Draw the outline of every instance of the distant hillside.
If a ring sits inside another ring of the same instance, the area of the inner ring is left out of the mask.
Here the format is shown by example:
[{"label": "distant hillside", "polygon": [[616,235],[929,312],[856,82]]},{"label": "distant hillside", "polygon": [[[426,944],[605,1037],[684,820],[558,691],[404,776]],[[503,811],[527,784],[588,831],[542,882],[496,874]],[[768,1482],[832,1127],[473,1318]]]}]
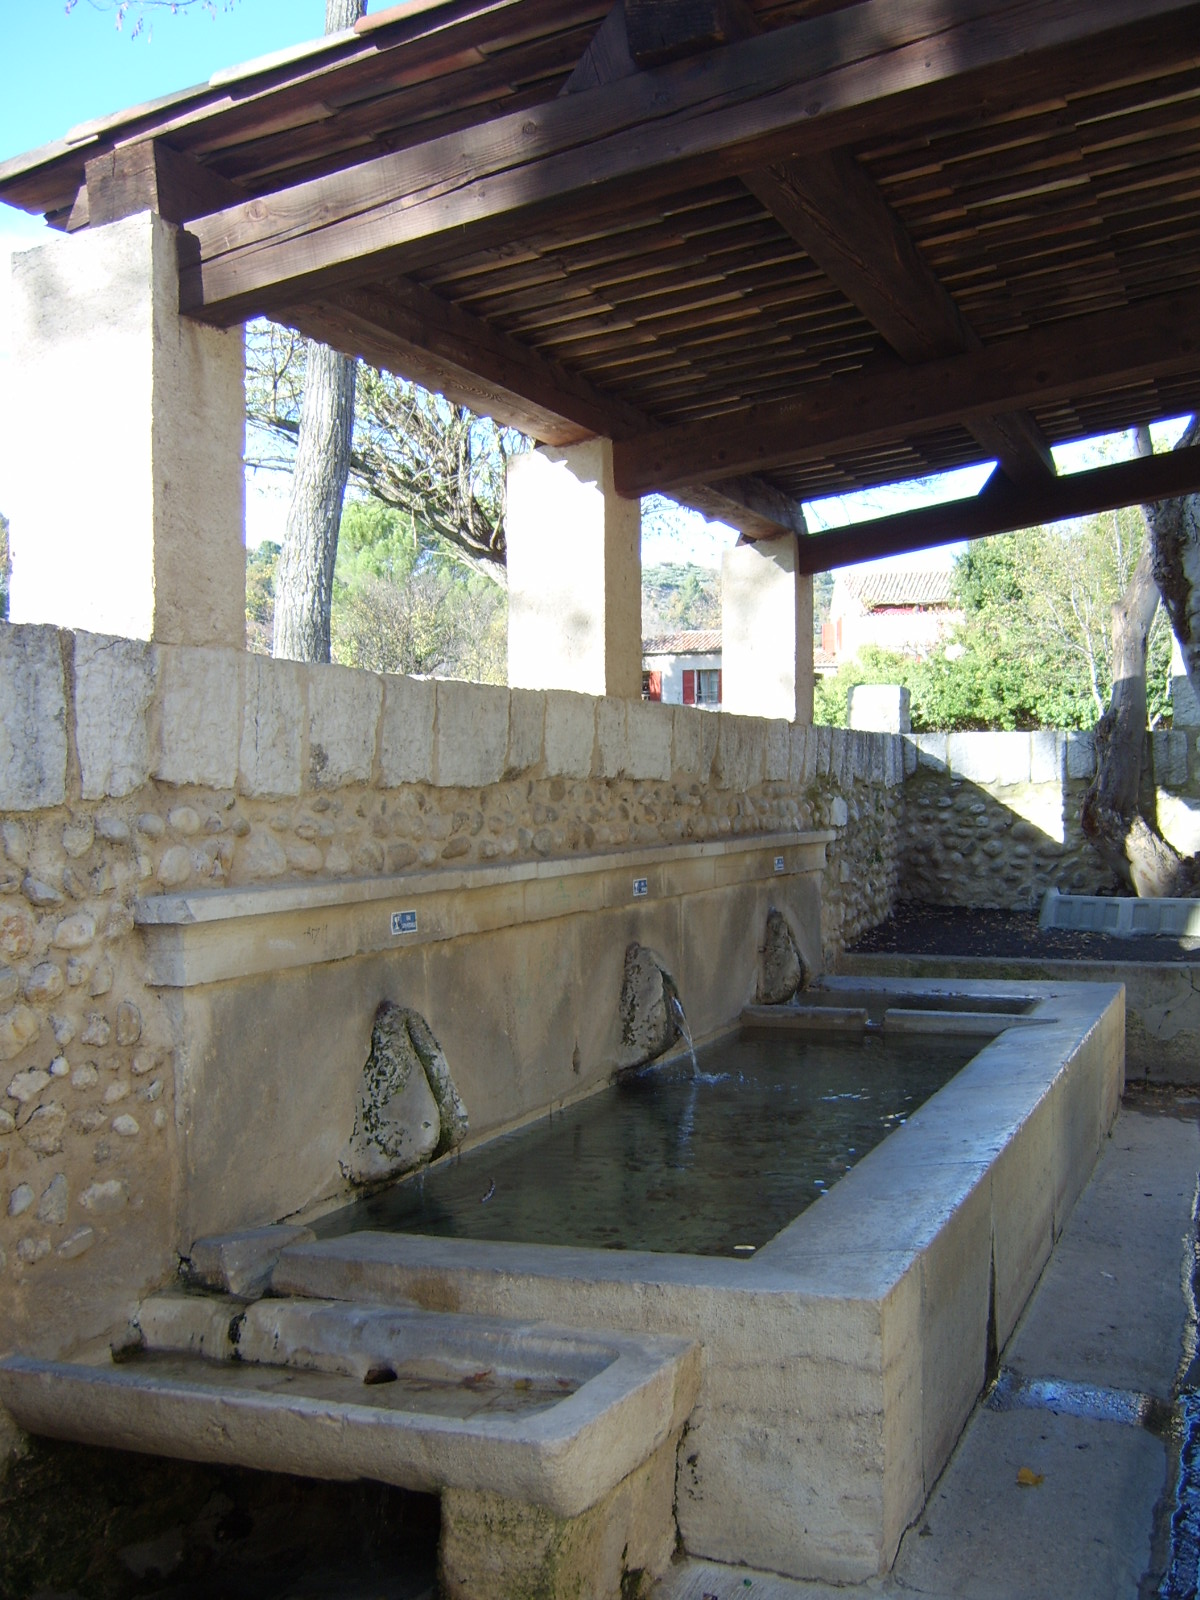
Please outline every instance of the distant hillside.
[{"label": "distant hillside", "polygon": [[[721,624],[720,572],[687,563],[668,563],[644,567],[642,575],[642,629],[644,637],[687,629],[719,628]],[[832,573],[818,573],[814,579],[814,633],[819,640],[822,625],[828,616],[834,581]]]}]

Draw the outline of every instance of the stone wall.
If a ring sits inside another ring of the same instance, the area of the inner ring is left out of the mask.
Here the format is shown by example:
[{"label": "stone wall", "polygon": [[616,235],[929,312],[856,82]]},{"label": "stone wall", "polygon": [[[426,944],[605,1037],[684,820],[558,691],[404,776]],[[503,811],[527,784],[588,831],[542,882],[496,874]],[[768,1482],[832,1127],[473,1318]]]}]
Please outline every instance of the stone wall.
[{"label": "stone wall", "polygon": [[[1037,906],[1049,887],[1081,895],[1115,890],[1114,876],[1102,865],[1078,826],[1081,802],[1095,767],[1095,751],[1090,732],[1028,732],[905,735],[905,773],[900,882],[900,897],[930,904],[1027,909]],[[1182,730],[1150,734],[1144,804],[1155,798],[1160,826],[1176,848],[1189,853],[1200,847],[1200,742]]]},{"label": "stone wall", "polygon": [[[265,660],[233,650],[170,647],[33,626],[0,627],[0,1343],[51,1353],[110,1332],[121,1311],[174,1269],[181,1184],[180,1012],[176,994],[146,982],[146,942],[134,916],[149,897],[242,885],[339,880],[573,858],[623,849],[819,828],[835,829],[824,879],[821,940],[826,958],[889,911],[899,877],[901,740],[573,694],[411,680]],[[233,1039],[224,1043],[232,1077],[257,1071]]]}]

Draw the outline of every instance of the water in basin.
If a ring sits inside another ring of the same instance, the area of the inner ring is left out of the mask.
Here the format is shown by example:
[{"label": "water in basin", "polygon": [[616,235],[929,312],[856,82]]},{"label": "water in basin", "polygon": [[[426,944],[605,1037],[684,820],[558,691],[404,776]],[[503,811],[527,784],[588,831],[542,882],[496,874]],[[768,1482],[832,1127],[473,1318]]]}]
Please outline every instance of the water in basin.
[{"label": "water in basin", "polygon": [[324,1237],[365,1229],[508,1241],[705,1255],[749,1255],[798,1215],[977,1053],[980,1039],[950,1036],[893,1038],[878,1032],[851,1039],[748,1030],[700,1050],[698,1073],[687,1060],[638,1073],[559,1113],[489,1142],[319,1220],[313,1228]]}]

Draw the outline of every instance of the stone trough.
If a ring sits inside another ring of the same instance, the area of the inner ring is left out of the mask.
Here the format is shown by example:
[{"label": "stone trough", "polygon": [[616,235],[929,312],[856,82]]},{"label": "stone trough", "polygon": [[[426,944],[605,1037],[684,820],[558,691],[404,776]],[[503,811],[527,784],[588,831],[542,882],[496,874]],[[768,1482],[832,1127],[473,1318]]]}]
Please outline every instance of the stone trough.
[{"label": "stone trough", "polygon": [[442,1589],[449,1595],[508,1594],[535,1571],[558,1594],[582,1576],[597,1594],[629,1592],[630,1574],[661,1572],[674,1546],[675,1447],[698,1390],[699,1351],[685,1339],[595,1332],[401,1307],[302,1300],[163,1295],[142,1304],[136,1326],[137,1341],[118,1364],[91,1365],[11,1357],[0,1364],[0,1397],[24,1428],[35,1433],[169,1456],[335,1479],[366,1478],[442,1495]]}]

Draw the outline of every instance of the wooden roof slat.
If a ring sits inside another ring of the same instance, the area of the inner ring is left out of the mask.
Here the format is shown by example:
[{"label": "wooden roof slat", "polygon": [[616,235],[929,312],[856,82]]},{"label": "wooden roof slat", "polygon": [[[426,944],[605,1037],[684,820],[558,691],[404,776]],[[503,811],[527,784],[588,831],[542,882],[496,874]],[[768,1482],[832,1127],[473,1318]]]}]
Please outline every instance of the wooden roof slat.
[{"label": "wooden roof slat", "polygon": [[[225,321],[263,309],[263,296],[281,285],[314,283],[373,254],[395,250],[451,228],[486,234],[518,214],[635,178],[646,194],[670,192],[692,169],[711,178],[714,167],[744,171],[799,141],[809,149],[837,141],[841,117],[862,126],[896,95],[905,95],[912,115],[936,89],[946,103],[977,93],[976,78],[1024,49],[1014,76],[1049,70],[1063,48],[1084,44],[1094,62],[1098,37],[1107,33],[1107,49],[1147,47],[1128,23],[1170,17],[1185,9],[1185,0],[1093,0],[1085,16],[1064,2],[1046,1],[1033,22],[1022,0],[965,0],[951,25],[930,1],[905,7],[903,24],[886,0],[864,0],[850,11],[804,23],[689,61],[548,104],[533,117],[498,119],[473,139],[468,132],[375,161],[192,225],[199,260],[181,273],[181,305]],[[973,31],[973,12],[986,6],[999,20],[1011,12],[1010,33]],[[813,115],[814,80],[820,83],[821,113]],[[316,212],[323,220],[317,233],[304,228]]]}]

